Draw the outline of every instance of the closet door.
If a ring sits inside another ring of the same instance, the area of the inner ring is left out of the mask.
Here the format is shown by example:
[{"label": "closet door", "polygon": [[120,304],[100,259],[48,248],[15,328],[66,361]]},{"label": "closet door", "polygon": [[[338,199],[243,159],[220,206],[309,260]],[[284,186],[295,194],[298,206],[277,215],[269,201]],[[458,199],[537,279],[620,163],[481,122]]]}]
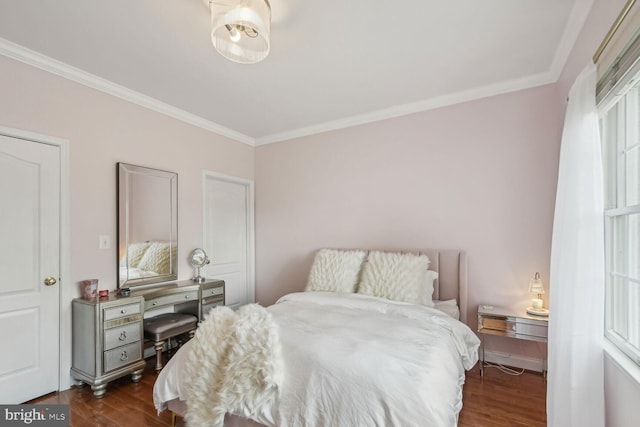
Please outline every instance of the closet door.
[{"label": "closet door", "polygon": [[203,221],[204,225],[204,248],[211,260],[211,264],[207,266],[205,271],[206,277],[225,280],[225,304],[235,309],[242,305],[255,302],[254,273],[254,242],[253,207],[253,182],[223,175],[205,172],[204,181]]},{"label": "closet door", "polygon": [[0,325],[2,333],[3,349],[0,353],[0,402],[8,404],[23,402],[58,389],[59,372],[60,276],[60,147],[18,138],[0,135],[0,237]]}]

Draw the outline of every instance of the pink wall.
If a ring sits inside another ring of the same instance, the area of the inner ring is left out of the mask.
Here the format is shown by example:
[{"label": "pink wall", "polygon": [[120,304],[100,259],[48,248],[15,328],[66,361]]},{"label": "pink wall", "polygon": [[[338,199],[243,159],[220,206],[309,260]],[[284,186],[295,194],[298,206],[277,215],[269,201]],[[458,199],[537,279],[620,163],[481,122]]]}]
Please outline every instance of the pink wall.
[{"label": "pink wall", "polygon": [[[548,287],[550,247],[559,149],[566,96],[576,76],[589,60],[626,0],[596,0],[557,84],[477,101],[391,120],[260,147],[256,149],[257,298],[264,304],[271,303],[282,294],[303,289],[314,252],[320,247],[384,247],[388,248],[437,247],[463,248],[469,253],[470,319],[474,318],[476,305],[481,302],[518,306],[525,305],[529,297],[525,288],[533,272],[540,271]],[[636,403],[640,398],[640,386],[607,356],[605,374],[607,425],[611,427],[630,427],[640,416]],[[488,349],[536,358],[543,357],[544,347],[498,338],[487,342]],[[553,297],[553,288],[545,298]]]},{"label": "pink wall", "polygon": [[[202,169],[253,180],[254,168],[254,148],[220,136],[16,61],[0,55],[0,126],[34,132],[67,140],[69,149],[70,273],[60,281],[61,293],[61,385],[69,388],[72,379],[68,376],[71,365],[71,299],[80,295],[77,282],[90,278],[99,278],[101,289],[115,289],[117,280],[116,231],[116,165],[119,161],[172,171],[178,173],[178,232],[179,236],[178,271],[179,280],[191,277],[192,271],[186,258],[193,248],[202,246]],[[99,235],[111,235],[111,249],[99,249]]]},{"label": "pink wall", "polygon": [[[76,282],[89,278],[98,278],[102,289],[116,289],[116,163],[120,161],[166,170],[178,173],[179,222],[178,226],[179,240],[178,271],[180,280],[189,278],[193,272],[186,259],[191,250],[202,245],[202,170],[209,170],[253,180],[254,166],[254,148],[201,129],[10,59],[0,56],[0,91],[3,100],[0,104],[0,125],[67,139],[70,147],[70,171],[71,275],[72,295],[79,296]],[[111,235],[111,249],[105,250],[98,247],[99,235]]]},{"label": "pink wall", "polygon": [[324,247],[402,248],[462,248],[469,255],[470,317],[474,326],[475,311],[479,302],[503,305],[525,306],[531,296],[526,291],[530,279],[538,270],[547,281],[562,112],[558,103],[554,85],[533,89],[356,127],[259,147],[256,152],[257,299],[263,303],[271,303],[284,293],[303,290],[315,250]]}]

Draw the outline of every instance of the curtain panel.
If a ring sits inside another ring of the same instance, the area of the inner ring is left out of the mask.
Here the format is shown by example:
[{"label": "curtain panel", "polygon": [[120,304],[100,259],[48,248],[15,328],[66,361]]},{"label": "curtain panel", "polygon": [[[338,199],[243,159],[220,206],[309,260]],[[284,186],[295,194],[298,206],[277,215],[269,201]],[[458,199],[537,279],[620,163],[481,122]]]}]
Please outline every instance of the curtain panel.
[{"label": "curtain panel", "polygon": [[550,285],[551,291],[549,325],[547,402],[547,421],[549,427],[604,427],[604,372],[603,360],[604,316],[604,206],[601,146],[595,93],[596,85],[596,67],[592,62],[580,73],[570,91],[562,137],[552,241],[550,272]]}]

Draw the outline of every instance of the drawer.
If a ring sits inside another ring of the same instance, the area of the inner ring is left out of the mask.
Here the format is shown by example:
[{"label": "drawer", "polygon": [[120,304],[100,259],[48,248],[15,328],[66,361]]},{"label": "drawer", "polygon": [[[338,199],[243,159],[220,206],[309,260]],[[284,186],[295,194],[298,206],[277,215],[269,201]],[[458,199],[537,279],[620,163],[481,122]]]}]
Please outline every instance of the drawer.
[{"label": "drawer", "polygon": [[104,335],[104,350],[109,350],[114,348],[120,346],[138,341],[141,339],[141,335],[140,331],[141,327],[140,321],[122,326],[105,330]]},{"label": "drawer", "polygon": [[482,328],[494,330],[499,331],[509,331],[512,327],[511,322],[507,318],[503,317],[479,317],[479,323]]},{"label": "drawer", "polygon": [[142,311],[139,303],[133,303],[135,304],[130,304],[113,307],[104,309],[104,320],[106,321],[118,318],[120,317],[129,316],[133,314],[138,314]]},{"label": "drawer", "polygon": [[186,302],[192,300],[197,301],[198,297],[198,290],[192,291],[179,293],[172,295],[167,295],[151,299],[145,301],[145,310],[148,310],[168,305],[173,305]]},{"label": "drawer", "polygon": [[224,298],[222,295],[218,295],[213,297],[203,298],[201,301],[202,306],[209,305],[223,305],[224,303]]},{"label": "drawer", "polygon": [[516,325],[515,330],[517,334],[526,335],[544,338],[547,338],[548,328],[544,326],[534,325],[535,324],[522,323],[518,322]]},{"label": "drawer", "polygon": [[104,371],[107,372],[111,371],[137,361],[141,359],[142,350],[141,349],[141,342],[139,341],[127,345],[109,350],[104,352]]},{"label": "drawer", "polygon": [[218,286],[220,287],[216,287],[202,290],[202,298],[206,298],[216,296],[222,296],[224,292],[224,290],[223,286]]}]

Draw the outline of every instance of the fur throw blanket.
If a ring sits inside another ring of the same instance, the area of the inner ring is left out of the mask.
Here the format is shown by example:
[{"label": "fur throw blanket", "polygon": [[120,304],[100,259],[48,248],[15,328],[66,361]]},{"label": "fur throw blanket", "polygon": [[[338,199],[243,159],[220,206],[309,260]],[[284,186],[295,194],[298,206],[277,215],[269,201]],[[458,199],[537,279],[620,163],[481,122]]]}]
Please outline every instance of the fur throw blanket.
[{"label": "fur throw blanket", "polygon": [[232,412],[249,416],[266,404],[272,403],[278,394],[279,387],[282,383],[283,371],[277,327],[269,312],[257,304],[248,304],[235,311],[223,306],[214,308],[197,330],[188,357],[186,372],[188,376],[187,405],[186,422],[190,427],[211,426],[223,426],[225,413]]}]

